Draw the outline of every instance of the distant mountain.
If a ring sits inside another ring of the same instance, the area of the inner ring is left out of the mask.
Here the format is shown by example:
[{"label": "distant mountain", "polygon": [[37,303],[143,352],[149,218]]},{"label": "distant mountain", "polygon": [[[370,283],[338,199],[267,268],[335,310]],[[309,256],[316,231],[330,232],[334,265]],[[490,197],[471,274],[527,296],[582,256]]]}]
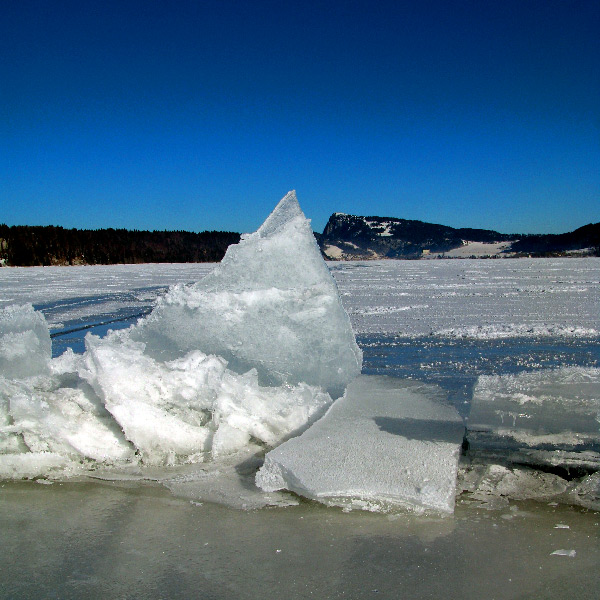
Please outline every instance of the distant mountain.
[{"label": "distant mountain", "polygon": [[390,258],[400,258],[409,259],[439,257],[487,257],[531,255],[544,256],[574,253],[589,255],[599,255],[600,241],[600,223],[587,225],[569,233],[561,234],[534,235],[504,234],[491,230],[452,227],[418,221],[390,217],[362,216],[334,213],[330,218],[322,234],[316,237],[325,256],[332,260],[356,260]]}]

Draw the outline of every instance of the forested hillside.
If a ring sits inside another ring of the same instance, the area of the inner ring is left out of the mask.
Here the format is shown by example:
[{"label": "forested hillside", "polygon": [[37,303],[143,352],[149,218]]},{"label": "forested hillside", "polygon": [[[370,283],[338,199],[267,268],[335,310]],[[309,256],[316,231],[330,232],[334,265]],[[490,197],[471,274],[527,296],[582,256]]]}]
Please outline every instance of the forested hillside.
[{"label": "forested hillside", "polygon": [[231,232],[206,231],[199,233],[180,231],[144,231],[117,229],[81,230],[50,226],[8,226],[0,223],[0,264],[12,266],[141,263],[152,263],[217,262],[221,260],[228,246],[239,241],[241,235]]}]

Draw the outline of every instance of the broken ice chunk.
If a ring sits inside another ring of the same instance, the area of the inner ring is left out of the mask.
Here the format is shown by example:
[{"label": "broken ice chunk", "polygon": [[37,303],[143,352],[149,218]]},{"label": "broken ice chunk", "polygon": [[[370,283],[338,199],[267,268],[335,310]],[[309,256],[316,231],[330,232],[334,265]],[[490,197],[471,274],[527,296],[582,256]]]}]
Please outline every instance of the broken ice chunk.
[{"label": "broken ice chunk", "polygon": [[30,476],[44,473],[45,468],[73,473],[73,465],[95,462],[136,463],[160,466],[215,459],[220,461],[235,453],[273,446],[304,429],[322,415],[333,400],[361,370],[362,358],[334,281],[321,256],[309,223],[299,207],[294,191],[284,197],[259,230],[231,248],[215,271],[196,285],[172,287],[148,318],[126,330],[111,332],[103,339],[87,334],[85,354],[77,358],[71,352],[51,361],[51,342],[44,317],[30,306],[12,307],[0,313],[0,434],[0,474]]},{"label": "broken ice chunk", "polygon": [[14,305],[0,310],[0,375],[8,379],[18,379],[48,373],[51,356],[51,341],[48,326],[42,313],[34,310],[33,305]]},{"label": "broken ice chunk", "polygon": [[480,376],[474,391],[471,410],[468,420],[469,439],[472,450],[510,449],[521,462],[593,468],[600,464],[600,454],[598,450],[600,443],[600,369],[583,367],[564,367],[555,369],[544,369],[512,375]]},{"label": "broken ice chunk", "polygon": [[380,376],[360,376],[348,386],[345,396],[334,403],[325,416],[299,437],[291,439],[267,454],[264,465],[257,474],[256,484],[267,492],[286,489],[327,504],[378,511],[402,506],[453,513],[458,461],[464,433],[463,422],[455,410],[441,402],[442,391],[435,386]]},{"label": "broken ice chunk", "polygon": [[301,211],[294,192],[290,192],[280,202],[258,231],[244,237],[239,244],[230,246],[223,260],[211,274],[192,286],[177,286],[170,291],[148,318],[132,331],[132,338],[145,343],[147,353],[157,359],[174,360],[194,349],[223,357],[231,370],[241,374],[255,367],[261,384],[273,386],[303,383],[320,386],[334,396],[341,395],[345,387],[361,370],[362,354],[356,343],[349,319],[342,305],[335,282],[322,258],[308,221]]},{"label": "broken ice chunk", "polygon": [[572,549],[559,549],[552,552],[551,555],[565,556],[573,558],[576,557],[576,550]]}]

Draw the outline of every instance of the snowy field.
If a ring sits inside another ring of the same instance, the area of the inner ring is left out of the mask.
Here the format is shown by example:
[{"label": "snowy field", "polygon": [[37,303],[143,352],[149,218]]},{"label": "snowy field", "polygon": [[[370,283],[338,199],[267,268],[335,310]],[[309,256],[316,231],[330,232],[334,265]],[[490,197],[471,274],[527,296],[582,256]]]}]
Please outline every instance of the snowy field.
[{"label": "snowy field", "polygon": [[[600,259],[529,259],[355,262],[329,263],[356,335],[370,334],[417,338],[422,337],[480,339],[524,338],[597,339],[600,335]],[[151,308],[155,299],[171,285],[198,281],[215,267],[210,264],[156,264],[101,266],[12,268],[0,270],[0,308],[13,304],[31,303],[45,314],[53,333],[61,337],[64,331],[81,327],[100,327],[107,322],[130,321]]]},{"label": "snowy field", "polygon": [[[284,508],[247,512],[225,507],[241,489],[229,489],[208,469],[200,496],[189,493],[187,471],[180,467],[165,485],[174,495],[146,479],[97,482],[3,482],[1,489],[2,572],[11,574],[0,583],[2,597],[264,598],[485,597],[504,598],[594,598],[598,588],[599,514],[578,500],[597,497],[580,487],[566,489],[559,477],[543,472],[509,471],[495,464],[462,471],[455,516],[443,518],[405,514],[376,515],[343,512],[307,501],[291,502]],[[590,411],[598,403],[600,347],[600,258],[553,259],[398,261],[329,264],[364,356],[363,373],[391,375],[440,385],[467,423],[472,410],[479,421],[479,458],[516,456],[519,464],[551,465],[557,454],[570,457],[560,468],[593,468],[598,455],[598,425]],[[29,303],[44,313],[51,329],[54,357],[68,349],[84,352],[84,335],[127,327],[149,312],[171,284],[198,282],[215,265],[120,265],[115,266],[0,269],[0,307]],[[503,398],[503,411],[490,411],[489,398]],[[548,432],[547,410],[535,410],[549,405],[557,425]],[[524,393],[539,396],[528,403]]]},{"label": "snowy field", "polygon": [[445,260],[437,261],[387,261],[355,263],[330,263],[345,305],[357,334],[384,334],[411,337],[429,336],[478,339],[494,339],[512,337],[598,337],[600,330],[600,259],[593,258],[580,260],[560,259]]}]

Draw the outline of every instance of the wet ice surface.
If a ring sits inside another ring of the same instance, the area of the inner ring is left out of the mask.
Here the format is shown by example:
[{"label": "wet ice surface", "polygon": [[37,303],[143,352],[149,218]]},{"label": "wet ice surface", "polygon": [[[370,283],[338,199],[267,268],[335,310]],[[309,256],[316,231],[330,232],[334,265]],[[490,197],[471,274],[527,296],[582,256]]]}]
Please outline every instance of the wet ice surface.
[{"label": "wet ice surface", "polygon": [[408,515],[383,516],[357,511],[347,513],[308,502],[283,509],[243,512],[208,503],[200,504],[174,497],[159,487],[109,483],[100,484],[12,482],[0,486],[0,571],[0,595],[4,598],[102,599],[106,598],[247,600],[268,598],[387,599],[461,598],[466,600],[495,599],[595,599],[600,585],[599,515],[580,508],[550,505],[546,502],[516,502],[492,512],[469,501],[459,501],[454,517],[439,518]]}]

